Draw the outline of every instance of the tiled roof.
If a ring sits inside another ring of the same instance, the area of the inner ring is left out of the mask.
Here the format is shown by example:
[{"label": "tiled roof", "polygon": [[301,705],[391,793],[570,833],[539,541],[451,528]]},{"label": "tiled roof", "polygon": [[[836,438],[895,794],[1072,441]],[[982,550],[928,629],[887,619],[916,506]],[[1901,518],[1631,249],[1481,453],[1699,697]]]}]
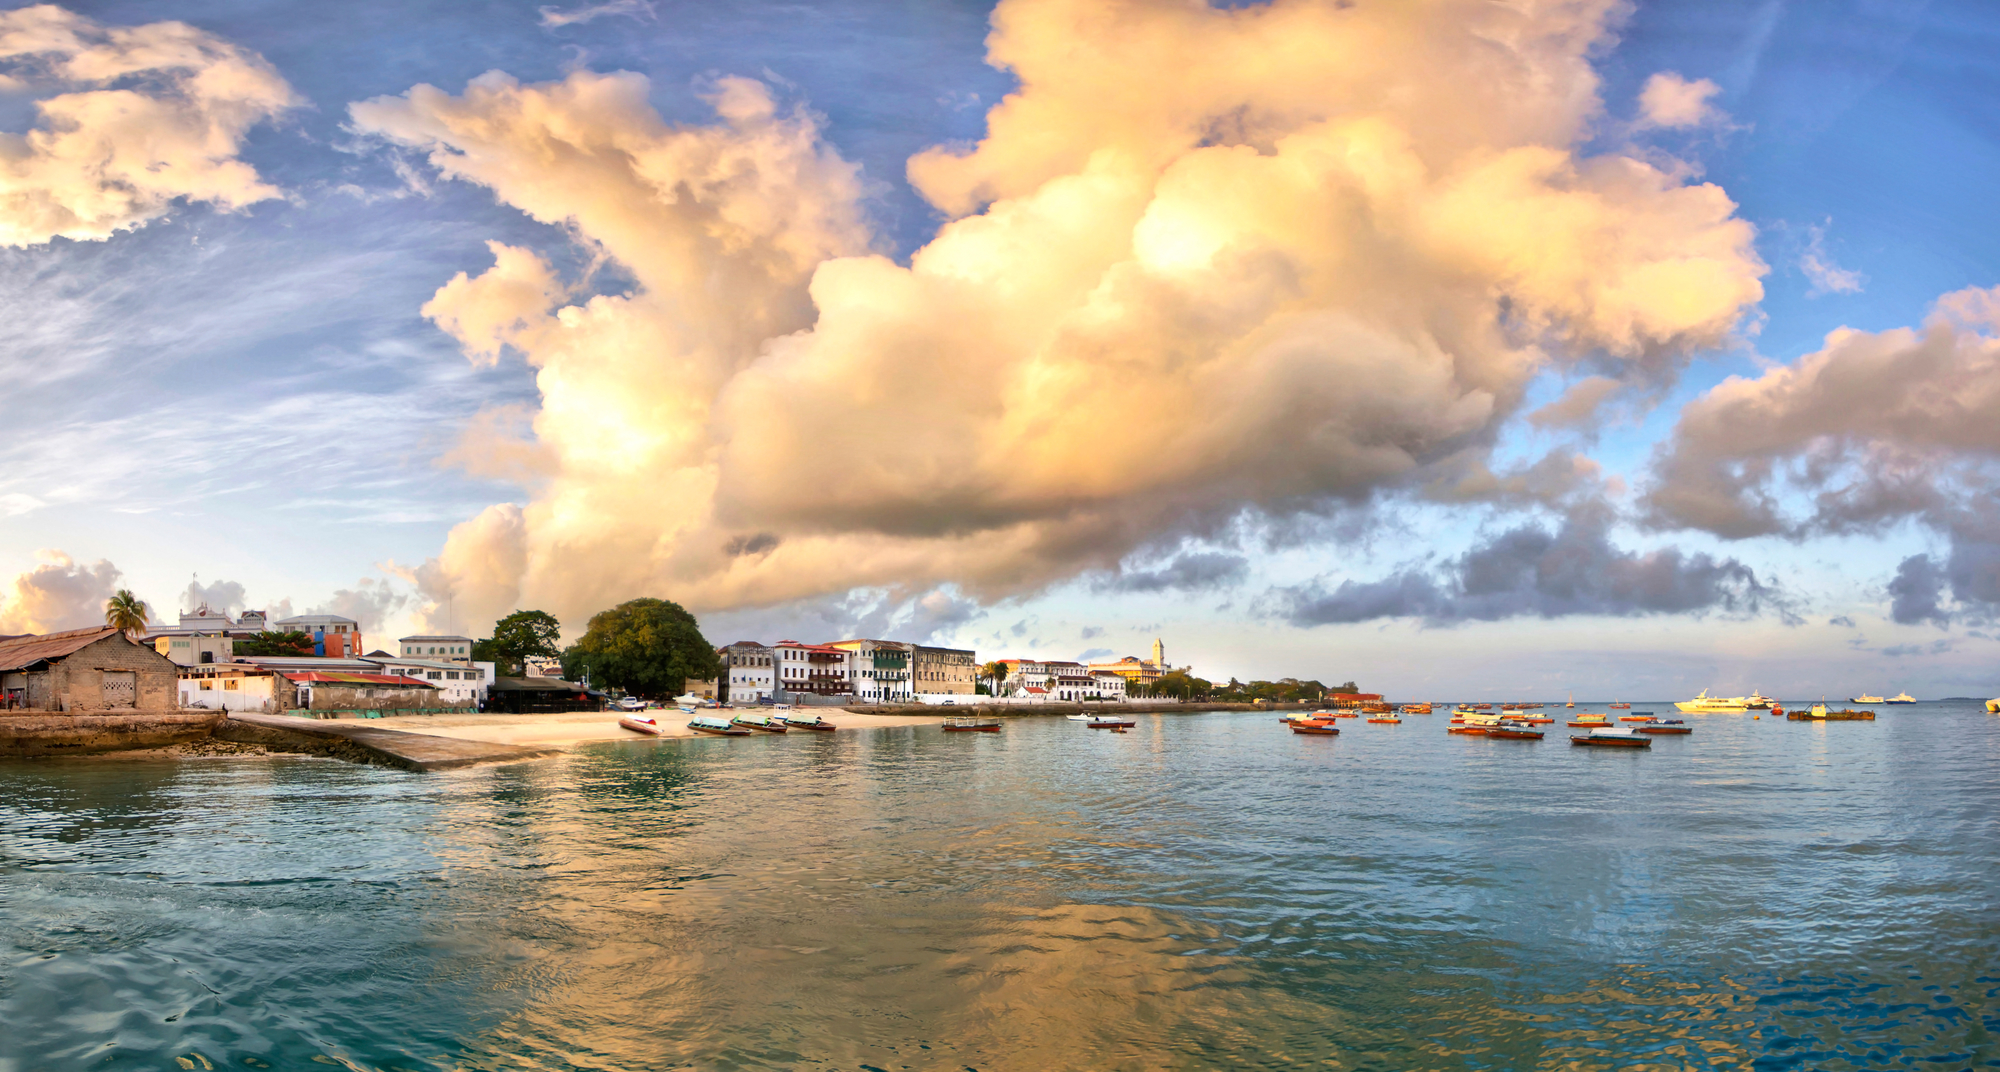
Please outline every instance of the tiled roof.
[{"label": "tiled roof", "polygon": [[65,657],[97,641],[119,633],[118,629],[102,626],[38,635],[23,635],[0,641],[0,670],[17,670],[44,660]]}]

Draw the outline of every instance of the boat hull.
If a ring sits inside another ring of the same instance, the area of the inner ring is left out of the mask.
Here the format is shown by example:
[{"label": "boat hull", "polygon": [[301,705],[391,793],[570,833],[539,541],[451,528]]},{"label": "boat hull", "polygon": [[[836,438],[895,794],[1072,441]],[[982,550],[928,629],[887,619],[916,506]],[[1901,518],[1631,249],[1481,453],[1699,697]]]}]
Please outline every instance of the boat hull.
[{"label": "boat hull", "polygon": [[623,729],[651,736],[665,736],[666,729],[656,722],[644,721],[628,717],[619,718],[618,724]]},{"label": "boat hull", "polygon": [[1641,726],[1636,728],[1638,732],[1643,733],[1659,735],[1692,734],[1692,727],[1680,726]]},{"label": "boat hull", "polygon": [[1376,717],[1365,720],[1372,724],[1400,724],[1401,719],[1394,717]]},{"label": "boat hull", "polygon": [[821,722],[792,722],[788,720],[785,725],[789,728],[815,732],[833,732],[838,728],[832,724]]},{"label": "boat hull", "polygon": [[1330,736],[1339,735],[1340,728],[1330,725],[1320,724],[1294,723],[1291,728],[1295,734],[1306,735],[1319,735]]},{"label": "boat hull", "polygon": [[781,723],[732,722],[732,725],[755,732],[762,732],[780,734],[787,732],[788,727]]},{"label": "boat hull", "polygon": [[696,734],[733,737],[753,735],[750,730],[737,728],[724,728],[700,726],[692,726],[688,727]]},{"label": "boat hull", "polygon": [[1630,738],[1608,737],[1599,737],[1592,735],[1570,735],[1571,744],[1575,746],[1641,748],[1650,747],[1651,742],[1649,738],[1635,736]]},{"label": "boat hull", "polygon": [[997,733],[1001,728],[997,725],[989,726],[942,726],[944,732],[978,732]]},{"label": "boat hull", "polygon": [[1501,739],[1530,740],[1542,740],[1544,735],[1542,731],[1505,728],[1494,728],[1486,731],[1486,735],[1492,738]]},{"label": "boat hull", "polygon": [[1607,721],[1571,721],[1565,724],[1570,728],[1605,728],[1611,724]]}]

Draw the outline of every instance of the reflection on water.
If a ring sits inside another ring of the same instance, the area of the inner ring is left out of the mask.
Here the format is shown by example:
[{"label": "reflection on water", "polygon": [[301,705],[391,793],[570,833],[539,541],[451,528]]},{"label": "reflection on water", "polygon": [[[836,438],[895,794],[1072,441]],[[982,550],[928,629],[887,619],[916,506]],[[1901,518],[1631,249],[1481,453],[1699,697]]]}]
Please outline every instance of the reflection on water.
[{"label": "reflection on water", "polygon": [[642,1068],[1279,1068],[1850,1069],[1983,1066],[2000,1060],[2000,906],[1996,906],[2000,722],[1972,709],[1923,704],[1866,724],[1806,725],[1719,715],[1641,755],[1445,736],[1441,716],[1321,738],[1294,738],[1266,714],[1144,718],[1130,735],[1094,734],[1057,719],[1014,722],[1001,735],[944,735],[931,728],[599,746],[556,761],[421,777],[318,760],[40,763],[0,767],[0,1072],[57,1067]]}]

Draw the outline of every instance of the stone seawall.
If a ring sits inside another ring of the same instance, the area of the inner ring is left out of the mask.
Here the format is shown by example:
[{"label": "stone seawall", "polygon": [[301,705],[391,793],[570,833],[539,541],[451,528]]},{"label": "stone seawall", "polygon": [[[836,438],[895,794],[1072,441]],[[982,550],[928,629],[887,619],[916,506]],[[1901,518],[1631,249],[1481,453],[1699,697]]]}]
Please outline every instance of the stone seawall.
[{"label": "stone seawall", "polygon": [[0,756],[27,757],[87,754],[168,747],[208,738],[225,717],[222,712],[174,710],[134,711],[118,714],[77,714],[41,711],[0,711]]},{"label": "stone seawall", "polygon": [[1192,713],[1309,710],[1327,705],[1307,703],[1252,704],[1248,703],[1135,703],[1118,703],[952,704],[847,705],[843,709],[853,713],[877,715],[968,716],[1065,716],[1075,714],[1184,714]]}]

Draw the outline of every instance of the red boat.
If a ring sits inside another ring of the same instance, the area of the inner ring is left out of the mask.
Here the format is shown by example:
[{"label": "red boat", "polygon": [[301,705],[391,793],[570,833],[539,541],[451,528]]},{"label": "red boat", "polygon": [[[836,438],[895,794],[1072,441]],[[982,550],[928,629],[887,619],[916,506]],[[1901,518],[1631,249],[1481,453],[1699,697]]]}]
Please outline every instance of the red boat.
[{"label": "red boat", "polygon": [[1318,735],[1338,735],[1341,731],[1328,720],[1301,720],[1292,722],[1291,729],[1295,734]]},{"label": "red boat", "polygon": [[1609,705],[1609,709],[1620,710],[1629,710],[1632,706],[1628,703],[1619,703],[1615,702]]},{"label": "red boat", "polygon": [[1486,735],[1490,737],[1509,739],[1542,740],[1545,732],[1517,723],[1503,723],[1487,728]]},{"label": "red boat", "polygon": [[664,736],[666,731],[654,718],[649,717],[627,716],[620,718],[618,723],[622,728],[648,735],[657,736]]},{"label": "red boat", "polygon": [[1487,725],[1482,724],[1478,725],[1461,725],[1448,728],[1448,734],[1471,735],[1487,735],[1490,729]]}]

